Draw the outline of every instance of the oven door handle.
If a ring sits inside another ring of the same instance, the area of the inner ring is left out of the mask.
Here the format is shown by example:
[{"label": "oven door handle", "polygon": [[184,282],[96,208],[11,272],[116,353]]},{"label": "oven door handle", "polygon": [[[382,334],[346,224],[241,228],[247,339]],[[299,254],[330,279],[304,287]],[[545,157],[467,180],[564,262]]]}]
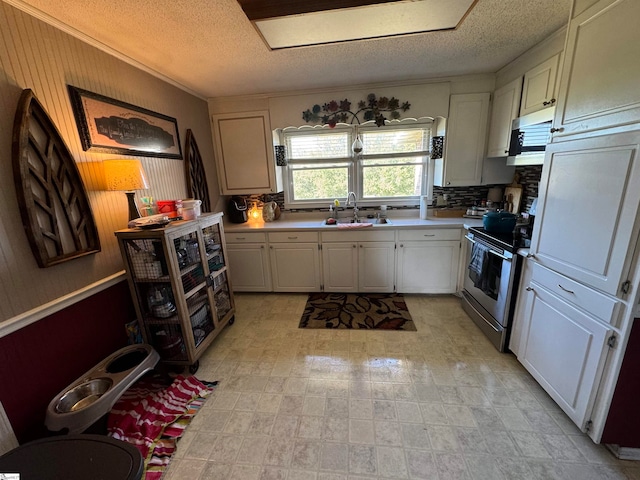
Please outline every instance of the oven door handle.
[{"label": "oven door handle", "polygon": [[490,249],[489,252],[490,253],[506,261],[510,262],[513,260],[495,251]]},{"label": "oven door handle", "polygon": [[[489,253],[490,253],[506,261],[511,262],[512,258],[507,257],[502,254],[497,252],[490,248],[489,249]],[[469,241],[474,244],[478,242],[466,234],[465,238]]]}]

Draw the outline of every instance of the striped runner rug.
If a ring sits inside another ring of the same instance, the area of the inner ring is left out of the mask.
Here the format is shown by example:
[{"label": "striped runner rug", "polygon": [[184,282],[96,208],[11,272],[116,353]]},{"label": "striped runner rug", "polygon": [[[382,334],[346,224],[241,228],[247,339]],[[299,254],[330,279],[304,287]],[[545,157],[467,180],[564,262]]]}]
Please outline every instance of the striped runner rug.
[{"label": "striped runner rug", "polygon": [[187,377],[179,376],[173,379],[155,373],[144,377],[127,390],[116,403],[110,412],[107,422],[108,435],[112,437],[132,444],[139,450],[144,460],[144,480],[159,480],[168,466],[176,449],[178,440],[213,390],[217,382],[203,382],[193,376]]}]

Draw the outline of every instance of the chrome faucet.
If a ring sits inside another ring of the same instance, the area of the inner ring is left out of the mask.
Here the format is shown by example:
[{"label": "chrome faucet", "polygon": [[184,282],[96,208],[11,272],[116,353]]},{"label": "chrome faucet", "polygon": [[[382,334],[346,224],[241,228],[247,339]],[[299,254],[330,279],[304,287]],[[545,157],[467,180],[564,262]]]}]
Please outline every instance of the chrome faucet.
[{"label": "chrome faucet", "polygon": [[358,212],[359,210],[356,203],[356,196],[355,192],[352,191],[348,193],[347,198],[345,203],[345,207],[347,207],[351,205],[351,200],[353,200],[353,218],[355,223],[359,222]]}]

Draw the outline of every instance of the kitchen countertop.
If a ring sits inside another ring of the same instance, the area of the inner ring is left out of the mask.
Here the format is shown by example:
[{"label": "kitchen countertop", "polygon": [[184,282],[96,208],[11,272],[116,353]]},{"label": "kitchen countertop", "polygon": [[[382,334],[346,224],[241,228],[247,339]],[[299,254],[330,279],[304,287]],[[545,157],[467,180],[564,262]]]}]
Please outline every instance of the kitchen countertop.
[{"label": "kitchen countertop", "polygon": [[[250,231],[263,232],[302,230],[334,231],[339,229],[334,225],[322,225],[326,217],[315,214],[288,214],[284,213],[281,218],[272,222],[250,221],[240,224],[232,223],[225,220],[224,227],[226,232],[246,232]],[[429,217],[425,220],[420,219],[416,212],[415,216],[399,216],[389,215],[392,224],[375,224],[371,227],[367,227],[356,229],[347,229],[343,231],[391,229],[393,230],[402,229],[435,228],[468,228],[472,226],[482,226],[482,219],[460,218],[443,218]],[[368,219],[363,219],[364,223]]]}]

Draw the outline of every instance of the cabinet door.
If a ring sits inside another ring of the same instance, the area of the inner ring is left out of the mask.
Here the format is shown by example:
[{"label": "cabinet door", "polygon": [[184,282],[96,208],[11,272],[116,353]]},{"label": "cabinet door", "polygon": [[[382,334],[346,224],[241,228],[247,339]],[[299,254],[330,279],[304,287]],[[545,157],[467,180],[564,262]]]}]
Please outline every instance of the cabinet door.
[{"label": "cabinet door", "polygon": [[460,241],[448,241],[414,242],[408,241],[400,244],[398,250],[397,291],[403,293],[453,293],[457,291],[460,250]]},{"label": "cabinet door", "polygon": [[640,30],[637,24],[640,17],[640,3],[636,0],[601,0],[570,21],[559,91],[559,99],[553,126],[560,129],[553,137],[584,132],[614,126],[636,123],[640,121],[640,94],[637,80],[640,76]]},{"label": "cabinet door", "polygon": [[449,186],[461,186],[480,185],[482,180],[482,169],[486,143],[488,115],[490,94],[485,92],[480,94],[473,94],[451,95],[450,100],[449,118],[447,122],[446,143],[444,158],[435,161],[434,185],[442,187]]},{"label": "cabinet door", "polygon": [[395,266],[395,242],[360,242],[358,248],[358,277],[359,291],[364,292],[394,292]]},{"label": "cabinet door", "polygon": [[533,293],[529,289],[532,276],[532,272],[531,261],[525,258],[522,262],[522,270],[519,284],[516,303],[508,346],[509,350],[519,358],[524,351],[524,341],[525,337],[524,333],[528,328],[528,323],[529,319],[528,314],[531,308],[530,303],[533,297]]},{"label": "cabinet door", "polygon": [[558,54],[525,73],[520,110],[520,116],[535,112],[544,108],[552,106],[556,103],[556,99],[554,95],[556,83],[556,79],[560,54]]},{"label": "cabinet door", "polygon": [[265,244],[243,244],[239,245],[231,244],[227,244],[227,256],[230,268],[233,291],[271,291],[271,277],[269,265],[269,258]]},{"label": "cabinet door", "polygon": [[538,210],[530,250],[540,264],[576,280],[613,295],[621,295],[621,284],[625,281],[631,259],[630,250],[635,242],[634,228],[640,203],[640,167],[638,157],[640,146],[640,136],[627,133],[550,144],[547,148],[539,192]]},{"label": "cabinet door", "polygon": [[607,340],[613,331],[563,300],[547,291],[543,286],[531,281],[533,295],[528,316],[528,328],[525,333],[524,350],[518,358],[525,367],[562,409],[580,428],[584,429],[597,390],[596,385],[599,381],[608,349]]},{"label": "cabinet door", "polygon": [[522,77],[517,78],[494,92],[493,104],[489,131],[488,150],[487,157],[507,157],[511,133],[512,122],[519,114],[520,101],[522,90]]},{"label": "cabinet door", "polygon": [[357,242],[337,242],[335,243],[323,243],[322,248],[323,282],[324,291],[333,292],[358,292],[358,259]]},{"label": "cabinet door", "polygon": [[272,135],[270,126],[269,115],[267,111],[259,111],[236,114],[213,115],[213,131],[214,135],[220,188],[222,195],[277,192],[276,169],[274,161]]},{"label": "cabinet door", "polygon": [[320,271],[318,243],[283,243],[270,245],[270,252],[273,287],[273,291],[292,292],[307,292],[320,291]]}]

